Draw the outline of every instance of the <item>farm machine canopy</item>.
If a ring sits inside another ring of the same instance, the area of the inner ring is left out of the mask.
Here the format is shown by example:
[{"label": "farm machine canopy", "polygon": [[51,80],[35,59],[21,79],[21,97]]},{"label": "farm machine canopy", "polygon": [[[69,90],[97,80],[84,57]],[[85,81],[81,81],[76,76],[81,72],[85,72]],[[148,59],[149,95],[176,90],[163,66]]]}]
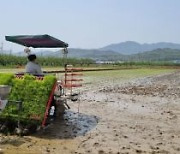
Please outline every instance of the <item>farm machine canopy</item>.
[{"label": "farm machine canopy", "polygon": [[25,35],[9,36],[5,36],[5,39],[8,41],[22,45],[27,47],[40,48],[67,48],[68,46],[68,44],[64,42],[49,35],[45,34],[46,35]]}]

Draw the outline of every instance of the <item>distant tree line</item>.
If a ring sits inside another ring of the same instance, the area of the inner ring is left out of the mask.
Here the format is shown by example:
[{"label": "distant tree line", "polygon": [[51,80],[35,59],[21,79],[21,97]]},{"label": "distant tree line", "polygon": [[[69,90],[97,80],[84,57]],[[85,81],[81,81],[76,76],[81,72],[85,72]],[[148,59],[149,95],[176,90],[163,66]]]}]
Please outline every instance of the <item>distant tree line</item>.
[{"label": "distant tree line", "polygon": [[180,66],[180,63],[176,63],[171,61],[127,61],[125,62],[118,62],[114,63],[115,65],[122,66]]},{"label": "distant tree line", "polygon": [[[63,59],[64,58],[50,57],[38,57],[37,59],[38,63],[42,66],[64,66],[65,63],[69,63],[67,64],[86,66],[87,64],[87,66],[93,63],[95,63],[92,59],[88,59],[84,58],[80,59],[74,58],[67,58],[67,60]],[[28,63],[27,57],[17,56],[12,55],[0,54],[0,66],[22,66],[26,65],[27,61]]]}]

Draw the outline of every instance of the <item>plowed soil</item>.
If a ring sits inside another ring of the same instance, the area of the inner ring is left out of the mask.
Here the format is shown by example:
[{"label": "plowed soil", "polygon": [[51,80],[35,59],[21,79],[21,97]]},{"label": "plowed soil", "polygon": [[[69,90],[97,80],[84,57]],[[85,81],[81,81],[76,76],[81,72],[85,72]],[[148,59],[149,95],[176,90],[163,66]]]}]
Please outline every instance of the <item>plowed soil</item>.
[{"label": "plowed soil", "polygon": [[55,120],[48,128],[33,135],[21,137],[17,136],[10,136],[0,135],[0,153],[11,153],[16,154],[31,153],[38,154],[42,153],[63,154],[87,154],[124,154],[141,153],[154,154],[158,153],[167,154],[180,154],[180,71],[170,73],[164,73],[166,74],[134,79],[123,82],[114,81],[113,83],[109,80],[102,81],[97,84],[86,84],[80,91],[80,99],[76,102],[69,102],[71,109],[67,111],[64,117]]}]

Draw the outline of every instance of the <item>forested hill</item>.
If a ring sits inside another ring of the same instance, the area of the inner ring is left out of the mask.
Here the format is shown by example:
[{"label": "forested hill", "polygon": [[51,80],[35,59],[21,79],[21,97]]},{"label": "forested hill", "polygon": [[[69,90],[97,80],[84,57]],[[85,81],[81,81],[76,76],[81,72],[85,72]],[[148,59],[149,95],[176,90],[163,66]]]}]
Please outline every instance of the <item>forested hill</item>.
[{"label": "forested hill", "polygon": [[[86,58],[95,60],[108,61],[131,61],[129,60],[138,61],[156,61],[158,60],[165,61],[180,60],[180,49],[168,49],[170,48],[162,49],[157,49],[150,51],[134,54],[130,55],[126,55],[120,54],[116,52],[112,51],[101,51],[93,49],[92,50],[82,49],[76,49],[70,48],[69,50],[68,57],[71,58]],[[45,57],[63,57],[62,52],[58,51],[53,51],[55,52],[49,51],[40,51],[35,53],[40,57],[42,56]],[[24,53],[20,55],[26,55]],[[17,54],[19,55],[21,54]]]},{"label": "forested hill", "polygon": [[163,42],[155,43],[146,43],[142,44],[132,41],[125,41],[127,42],[116,43],[118,44],[113,44],[106,46],[102,48],[100,48],[100,50],[104,50],[105,51],[109,50],[119,53],[126,55],[135,54],[141,52],[150,51],[158,49],[162,48],[161,49],[169,48],[172,49],[180,49],[180,44],[174,43]]},{"label": "forested hill", "polygon": [[[176,49],[157,49],[155,50],[141,53],[129,55],[124,55],[116,53],[111,54],[111,52],[99,52],[95,50],[92,53],[90,49],[89,51],[90,52],[86,55],[84,50],[80,50],[74,51],[76,50],[70,50],[69,57],[74,56],[73,52],[77,54],[76,56],[79,59],[75,58],[69,58],[68,61],[72,64],[83,64],[87,65],[95,62],[94,60],[99,61],[97,60],[104,61],[176,61],[180,62],[180,50]],[[50,52],[50,56],[38,56],[38,62],[43,66],[63,66],[63,59],[56,55],[60,55],[59,51],[55,51],[57,52]],[[19,65],[25,65],[27,62],[27,58],[23,56],[16,56],[4,54],[0,54],[0,66]],[[83,56],[78,55],[79,52],[83,52]]]},{"label": "forested hill", "polygon": [[172,49],[167,48],[163,49],[155,49],[155,50],[138,53],[137,54],[125,55],[112,51],[105,51],[91,50],[75,49],[71,49],[70,48],[68,57],[85,58],[90,58],[96,60],[102,60],[107,61],[105,60],[126,61],[132,60],[137,61],[156,61],[158,60],[165,61],[180,60],[180,49]]},{"label": "forested hill", "polygon": [[144,52],[142,53],[135,54],[128,56],[129,61],[130,60],[141,61],[172,61],[176,60],[180,61],[180,50],[176,49],[156,49],[156,50]]},{"label": "forested hill", "polygon": [[[173,60],[180,60],[180,44],[163,42],[155,43],[148,44],[148,43],[141,44],[133,41],[126,41],[128,42],[123,42],[116,44],[112,44],[99,49],[88,49],[72,48],[68,48],[69,54],[68,52],[68,57],[73,58],[88,58],[98,61],[96,60],[105,61],[116,61],[143,60],[141,61],[147,60],[145,61],[151,60],[149,61],[156,60],[168,60],[166,61]],[[35,52],[38,56],[49,57],[63,57],[62,53],[58,50],[51,51],[47,50],[34,50]],[[21,56],[25,56],[25,52],[18,52],[20,53],[16,53],[16,55]]]},{"label": "forested hill", "polygon": [[[95,49],[82,49],[68,48],[68,57],[71,58],[89,58],[95,60],[117,60],[122,57],[124,57],[124,55],[122,55],[116,52],[112,51],[102,51]],[[63,56],[62,51],[47,51],[49,50],[44,51],[40,50],[42,51],[33,52],[38,56],[49,57],[60,57],[62,58]],[[27,55],[23,52],[18,52],[20,53],[16,53],[15,55],[19,56],[23,56]]]}]

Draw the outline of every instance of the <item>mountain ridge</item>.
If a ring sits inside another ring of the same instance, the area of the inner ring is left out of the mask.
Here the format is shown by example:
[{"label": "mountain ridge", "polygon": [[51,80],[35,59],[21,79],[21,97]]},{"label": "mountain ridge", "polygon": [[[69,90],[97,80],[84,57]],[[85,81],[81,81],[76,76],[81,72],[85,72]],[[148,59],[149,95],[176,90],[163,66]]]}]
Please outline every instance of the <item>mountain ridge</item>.
[{"label": "mountain ridge", "polygon": [[101,51],[105,50],[109,50],[117,52],[122,54],[127,55],[143,52],[147,51],[151,51],[159,48],[165,49],[163,48],[179,49],[180,49],[180,44],[176,43],[166,42],[148,43],[145,43],[141,44],[137,42],[133,41],[125,41],[127,42],[122,42],[114,44],[111,44],[107,46],[100,48]]},{"label": "mountain ridge", "polygon": [[[68,52],[68,57],[71,58],[87,58],[95,60],[100,60],[104,61],[108,60],[115,61],[121,60],[119,61],[132,60],[163,60],[162,56],[163,58],[164,56],[164,60],[172,60],[177,59],[175,60],[180,60],[180,44],[162,42],[150,44],[146,43],[142,44],[132,41],[126,41],[128,42],[123,42],[119,43],[119,45],[115,44],[116,45],[110,45],[103,48],[97,49],[88,49],[72,48],[68,48],[69,54]],[[63,53],[58,50],[53,51],[45,50],[41,50],[43,51],[39,51],[33,52],[38,56],[42,56],[51,57],[49,56],[58,57],[63,57]],[[121,48],[120,46],[121,49],[126,49],[130,54],[124,54],[124,52],[119,52],[119,47],[120,44]],[[25,56],[26,54],[23,52],[21,52],[16,54],[17,55]],[[129,45],[128,49],[124,46],[126,46]],[[112,47],[115,46],[115,48]],[[108,47],[109,49],[106,48]]]}]

